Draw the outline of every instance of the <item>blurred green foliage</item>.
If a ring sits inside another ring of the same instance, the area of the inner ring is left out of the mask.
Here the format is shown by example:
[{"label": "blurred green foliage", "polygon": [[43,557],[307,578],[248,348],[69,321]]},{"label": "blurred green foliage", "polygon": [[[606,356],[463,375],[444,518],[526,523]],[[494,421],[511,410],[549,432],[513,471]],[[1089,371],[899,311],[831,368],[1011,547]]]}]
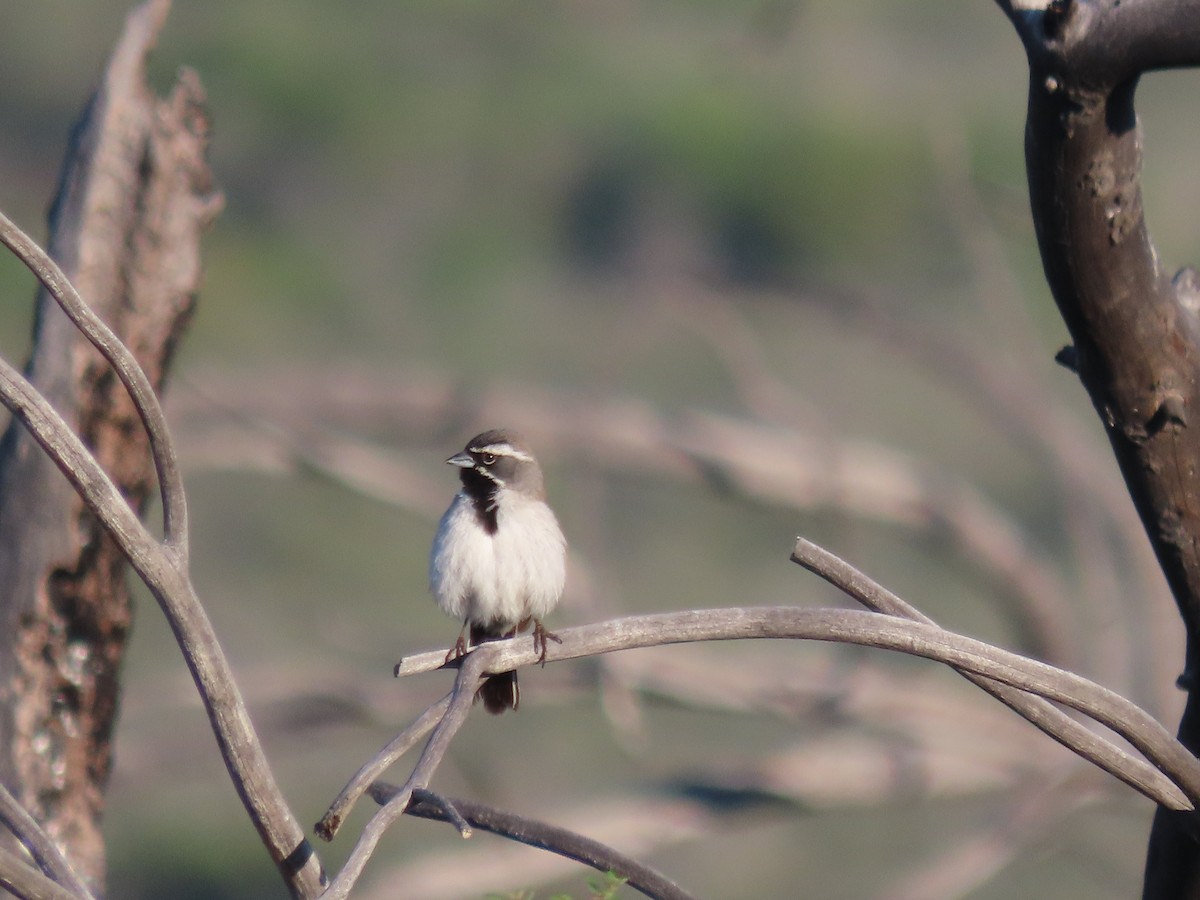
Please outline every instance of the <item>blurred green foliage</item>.
[{"label": "blurred green foliage", "polygon": [[[1045,359],[1065,337],[1042,283],[1025,202],[1021,136],[1026,77],[1022,53],[1004,18],[989,2],[585,2],[426,0],[177,3],[152,64],[155,83],[165,90],[179,64],[199,70],[215,121],[212,162],[228,204],[207,241],[206,284],[172,390],[190,391],[214,367],[255,374],[286,364],[410,366],[455,374],[465,388],[523,383],[645,398],[669,413],[694,407],[744,413],[736,382],[707,341],[675,320],[660,299],[674,279],[723,293],[758,341],[766,364],[815,413],[813,428],[896,446],[940,470],[961,473],[1001,500],[1050,552],[1061,542],[1040,463],[998,432],[986,415],[926,367],[842,322],[834,289],[878,295],[905,320],[974,348],[1005,341],[979,314],[980,275],[953,206],[952,158],[986,207],[1017,291],[1008,301],[1035,323]],[[309,480],[204,471],[192,474],[196,581],[253,699],[319,690],[331,671],[369,690],[390,690],[389,667],[401,653],[445,642],[453,630],[426,599],[423,565],[431,524]],[[785,561],[795,532],[849,542],[864,567],[934,614],[976,634],[1005,638],[987,588],[969,566],[933,562],[946,548],[828,514],[808,517],[638,475],[594,482],[561,459],[548,472],[555,504],[613,611],[741,604],[832,600]],[[260,897],[283,892],[241,814],[159,616],[143,602],[132,652],[110,816],[113,897]],[[728,728],[726,717],[662,710],[640,755],[618,745],[592,704],[567,710],[530,707],[518,717],[470,723],[445,779],[503,798],[579,799],[592,791],[637,790],[692,753],[738,755],[792,736],[787,722]],[[968,802],[774,820],[656,858],[710,897],[746,897],[745,870],[754,872],[757,896],[857,896],[881,890],[895,870],[985,814],[987,804]],[[37,235],[67,137],[129,4],[49,0],[6,7],[0,54],[0,206]],[[1083,823],[972,896],[1126,897],[1137,884],[1146,809],[1137,805]],[[1168,256],[1194,252],[1200,208],[1187,154],[1168,149],[1188,125],[1172,112],[1188,85],[1174,77],[1147,88],[1146,119],[1160,131],[1145,203]],[[302,818],[314,821],[351,771],[395,729],[391,720],[269,745]],[[0,345],[11,359],[24,354],[33,282],[7,256],[0,261]],[[445,840],[428,825],[406,825],[381,854],[412,859]],[[454,480],[437,463],[454,448],[429,435],[409,449],[450,497]],[[1064,377],[1046,389],[1066,396],[1100,439],[1081,393]],[[1102,885],[1088,879],[1100,846],[1115,871]],[[529,745],[563,764],[529,772]],[[756,735],[753,749],[724,741],[732,732]],[[373,432],[404,435],[403,423],[376,422]],[[335,865],[347,842],[321,851]],[[874,847],[871,867],[855,848]]]}]

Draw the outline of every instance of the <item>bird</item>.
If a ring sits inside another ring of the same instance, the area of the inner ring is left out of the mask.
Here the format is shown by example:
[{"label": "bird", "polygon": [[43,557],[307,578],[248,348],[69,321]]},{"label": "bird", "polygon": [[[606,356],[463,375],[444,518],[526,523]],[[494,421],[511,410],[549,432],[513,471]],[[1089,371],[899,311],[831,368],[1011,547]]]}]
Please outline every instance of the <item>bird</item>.
[{"label": "bird", "polygon": [[[461,486],[441,518],[432,545],[429,564],[430,589],[440,609],[463,624],[455,644],[447,654],[447,660],[463,655],[480,642],[515,636],[532,625],[534,646],[544,666],[548,640],[562,641],[544,627],[542,620],[559,604],[566,582],[566,540],[554,513],[547,503],[542,469],[523,436],[511,429],[490,429],[477,435],[445,462],[459,469]],[[519,707],[520,695],[516,671],[490,675],[475,694],[489,712],[497,714]]]}]

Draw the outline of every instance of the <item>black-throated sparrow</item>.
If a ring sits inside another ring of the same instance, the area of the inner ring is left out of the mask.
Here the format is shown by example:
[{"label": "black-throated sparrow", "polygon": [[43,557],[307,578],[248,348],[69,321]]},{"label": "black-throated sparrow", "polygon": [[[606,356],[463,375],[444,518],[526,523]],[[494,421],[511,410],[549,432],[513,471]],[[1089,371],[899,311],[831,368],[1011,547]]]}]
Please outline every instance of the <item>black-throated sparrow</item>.
[{"label": "black-throated sparrow", "polygon": [[[547,639],[559,640],[544,628],[541,620],[558,604],[565,582],[565,538],[546,500],[542,471],[526,442],[514,431],[499,429],[480,433],[446,462],[459,468],[462,486],[441,519],[430,554],[430,586],[439,607],[449,615],[463,621],[463,629],[448,656],[461,655],[481,641],[512,636],[533,624],[534,650],[540,649],[544,663]],[[515,671],[489,676],[477,693],[490,713],[518,708],[520,694]]]}]

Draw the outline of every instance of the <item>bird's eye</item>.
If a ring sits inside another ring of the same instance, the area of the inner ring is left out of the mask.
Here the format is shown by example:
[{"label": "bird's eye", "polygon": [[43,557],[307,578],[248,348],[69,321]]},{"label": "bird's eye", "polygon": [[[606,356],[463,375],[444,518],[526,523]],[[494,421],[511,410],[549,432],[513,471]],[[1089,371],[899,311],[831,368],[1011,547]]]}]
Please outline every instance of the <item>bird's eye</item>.
[{"label": "bird's eye", "polygon": [[481,460],[485,466],[489,466],[493,465],[496,461],[496,456],[490,453],[483,453],[481,456]]}]

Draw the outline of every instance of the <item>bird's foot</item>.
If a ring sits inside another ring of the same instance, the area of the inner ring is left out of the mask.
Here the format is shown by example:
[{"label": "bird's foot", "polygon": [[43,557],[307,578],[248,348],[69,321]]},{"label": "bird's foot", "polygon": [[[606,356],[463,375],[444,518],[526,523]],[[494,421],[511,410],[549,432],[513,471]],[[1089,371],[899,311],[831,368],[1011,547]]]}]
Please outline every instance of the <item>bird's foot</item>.
[{"label": "bird's foot", "polygon": [[559,644],[563,643],[561,638],[556,634],[547,630],[540,620],[535,619],[533,633],[534,651],[538,652],[540,648],[539,662],[543,668],[546,662],[547,646],[547,641],[552,640]]},{"label": "bird's foot", "polygon": [[445,659],[445,663],[449,663],[450,661],[459,659],[467,654],[468,648],[464,634],[460,633],[453,647],[447,653]]}]

